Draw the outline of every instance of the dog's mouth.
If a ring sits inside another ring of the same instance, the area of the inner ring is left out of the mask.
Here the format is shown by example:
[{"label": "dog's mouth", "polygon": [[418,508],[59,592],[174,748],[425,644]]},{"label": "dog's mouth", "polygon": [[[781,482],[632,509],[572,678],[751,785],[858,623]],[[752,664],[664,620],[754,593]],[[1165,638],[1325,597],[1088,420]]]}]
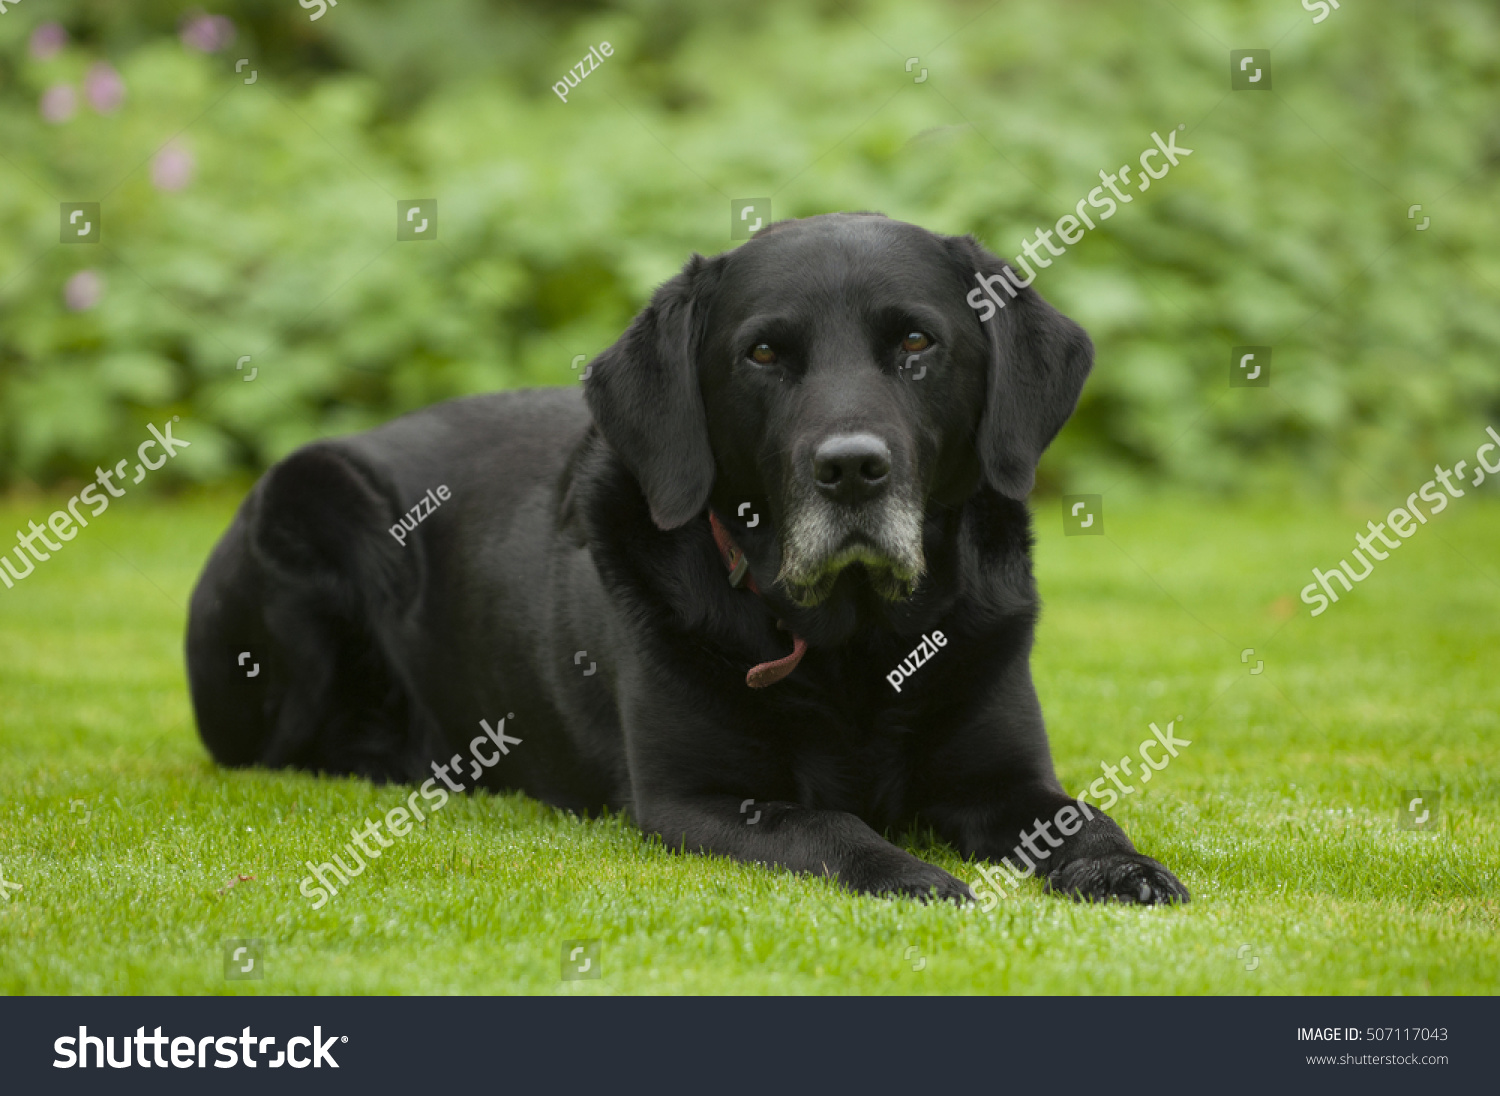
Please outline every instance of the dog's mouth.
[{"label": "dog's mouth", "polygon": [[905,564],[869,546],[860,544],[841,550],[813,570],[797,577],[783,576],[782,581],[796,603],[805,607],[812,607],[826,600],[831,594],[841,574],[850,567],[861,568],[875,592],[885,600],[900,601],[912,596],[921,570]]},{"label": "dog's mouth", "polygon": [[871,511],[840,522],[820,507],[792,521],[784,538],[781,570],[776,579],[796,604],[810,608],[828,599],[842,574],[853,567],[863,574],[878,597],[893,602],[911,597],[925,568],[922,547],[920,510],[889,501]]}]

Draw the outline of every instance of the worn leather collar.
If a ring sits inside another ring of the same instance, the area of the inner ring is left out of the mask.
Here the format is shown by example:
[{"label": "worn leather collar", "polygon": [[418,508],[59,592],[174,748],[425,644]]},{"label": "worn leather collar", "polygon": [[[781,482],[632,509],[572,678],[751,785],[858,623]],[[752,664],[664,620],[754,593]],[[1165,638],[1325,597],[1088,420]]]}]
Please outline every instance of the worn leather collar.
[{"label": "worn leather collar", "polygon": [[[749,572],[748,560],[718,516],[710,509],[708,515],[713,536],[727,571],[730,586],[737,589],[743,586],[760,597],[760,592]],[[746,676],[746,684],[752,688],[763,688],[781,681],[796,669],[807,649],[806,640],[791,631],[784,622],[777,620],[778,628],[792,635],[793,651],[783,658],[758,664],[750,669]]]}]

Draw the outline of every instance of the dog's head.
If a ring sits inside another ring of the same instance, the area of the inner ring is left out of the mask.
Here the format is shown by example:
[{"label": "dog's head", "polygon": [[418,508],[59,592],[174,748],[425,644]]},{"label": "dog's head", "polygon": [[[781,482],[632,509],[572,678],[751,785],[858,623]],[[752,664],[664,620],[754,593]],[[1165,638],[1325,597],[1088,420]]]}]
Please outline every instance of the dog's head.
[{"label": "dog's head", "polygon": [[660,289],[622,338],[596,360],[585,394],[605,438],[636,476],[658,526],[673,529],[712,507],[736,530],[751,520],[740,508],[768,518],[779,556],[778,583],[795,602],[811,606],[829,597],[842,578],[867,581],[888,600],[909,596],[924,569],[923,526],[931,506],[958,506],[983,482],[1018,501],[1030,493],[1039,456],[1072,412],[1092,361],[1092,346],[1084,331],[1026,288],[996,293],[1007,304],[985,323],[967,301],[979,275],[998,275],[1005,265],[968,237],[946,237],[874,214],[835,214],[773,224],[737,250],[708,259],[698,256]]}]

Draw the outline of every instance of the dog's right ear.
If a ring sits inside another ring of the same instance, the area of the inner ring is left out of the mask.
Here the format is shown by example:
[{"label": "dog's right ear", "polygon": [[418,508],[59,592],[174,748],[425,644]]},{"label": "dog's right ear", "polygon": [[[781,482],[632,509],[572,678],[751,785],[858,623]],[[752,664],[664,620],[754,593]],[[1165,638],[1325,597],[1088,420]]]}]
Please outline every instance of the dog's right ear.
[{"label": "dog's right ear", "polygon": [[713,484],[715,469],[697,370],[698,351],[711,296],[719,278],[719,264],[695,254],[680,274],[661,286],[622,337],[594,360],[584,388],[586,400],[603,435],[641,485],[654,522],[662,529],[677,528],[704,510]]}]

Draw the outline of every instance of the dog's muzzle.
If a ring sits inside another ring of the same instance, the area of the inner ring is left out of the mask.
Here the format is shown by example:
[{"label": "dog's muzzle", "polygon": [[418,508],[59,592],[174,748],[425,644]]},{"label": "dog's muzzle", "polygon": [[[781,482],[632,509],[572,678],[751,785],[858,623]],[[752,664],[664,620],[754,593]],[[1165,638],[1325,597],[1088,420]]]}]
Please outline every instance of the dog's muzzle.
[{"label": "dog's muzzle", "polygon": [[891,601],[910,597],[923,571],[921,503],[888,444],[871,433],[836,434],[817,444],[803,472],[789,477],[780,574],[776,577],[796,603],[812,606],[828,598],[842,572],[852,565],[861,565],[878,595]]}]

